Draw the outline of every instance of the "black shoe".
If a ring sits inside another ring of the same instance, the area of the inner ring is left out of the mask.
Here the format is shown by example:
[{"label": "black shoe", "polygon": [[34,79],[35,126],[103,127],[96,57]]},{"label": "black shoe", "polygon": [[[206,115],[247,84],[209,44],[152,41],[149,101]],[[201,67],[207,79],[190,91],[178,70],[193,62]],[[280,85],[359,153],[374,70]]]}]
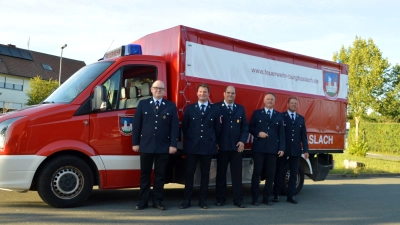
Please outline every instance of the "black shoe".
[{"label": "black shoe", "polygon": [[166,207],[161,203],[153,203],[152,207],[155,208],[159,210],[166,210]]},{"label": "black shoe", "polygon": [[294,197],[290,197],[292,198],[287,198],[287,202],[294,203],[292,204],[297,204],[298,203]]},{"label": "black shoe", "polygon": [[148,207],[148,205],[146,204],[138,204],[135,206],[135,210],[142,210]]},{"label": "black shoe", "polygon": [[279,202],[279,195],[274,195],[274,197],[272,201],[275,202]]},{"label": "black shoe", "polygon": [[200,208],[204,209],[208,209],[209,208],[207,204],[204,202],[199,202],[198,206],[200,206]]},{"label": "black shoe", "polygon": [[217,206],[223,206],[224,204],[224,202],[218,202],[218,201],[214,204]]},{"label": "black shoe", "polygon": [[267,199],[263,199],[262,203],[266,205],[272,205],[272,202]]},{"label": "black shoe", "polygon": [[191,205],[190,201],[186,200],[180,205],[179,209],[180,208],[181,209],[185,209],[191,207]]},{"label": "black shoe", "polygon": [[259,203],[257,199],[253,199],[252,201],[252,205],[257,206],[259,206]]},{"label": "black shoe", "polygon": [[[245,208],[245,205],[241,202],[235,202],[234,205],[240,208]],[[258,203],[258,202],[257,201],[257,203]]]}]

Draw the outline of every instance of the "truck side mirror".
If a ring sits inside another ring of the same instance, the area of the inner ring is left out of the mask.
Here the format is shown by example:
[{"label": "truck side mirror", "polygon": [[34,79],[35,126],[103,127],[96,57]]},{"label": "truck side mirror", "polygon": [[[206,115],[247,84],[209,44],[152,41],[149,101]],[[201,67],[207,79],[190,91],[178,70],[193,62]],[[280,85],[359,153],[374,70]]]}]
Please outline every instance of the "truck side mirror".
[{"label": "truck side mirror", "polygon": [[107,91],[105,86],[101,85],[95,87],[93,97],[91,101],[91,105],[92,111],[105,111],[107,108]]}]

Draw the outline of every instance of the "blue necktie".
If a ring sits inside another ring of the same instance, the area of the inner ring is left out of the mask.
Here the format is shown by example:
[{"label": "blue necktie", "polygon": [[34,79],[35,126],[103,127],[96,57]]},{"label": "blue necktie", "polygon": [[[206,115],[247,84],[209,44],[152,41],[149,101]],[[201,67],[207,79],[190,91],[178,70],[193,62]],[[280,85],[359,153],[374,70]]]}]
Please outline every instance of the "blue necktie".
[{"label": "blue necktie", "polygon": [[232,108],[229,104],[228,107],[229,113],[232,113]]},{"label": "blue necktie", "polygon": [[158,112],[159,105],[159,101],[157,99],[155,107],[156,108],[156,112]]},{"label": "blue necktie", "polygon": [[201,108],[202,115],[204,115],[205,109],[205,105],[203,104],[202,103]]}]

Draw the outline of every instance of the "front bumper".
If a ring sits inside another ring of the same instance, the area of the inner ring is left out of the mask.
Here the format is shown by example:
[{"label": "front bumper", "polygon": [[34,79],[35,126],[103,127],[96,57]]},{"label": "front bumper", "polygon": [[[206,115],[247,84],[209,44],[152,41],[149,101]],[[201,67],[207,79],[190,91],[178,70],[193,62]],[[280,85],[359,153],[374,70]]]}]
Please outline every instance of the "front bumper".
[{"label": "front bumper", "polygon": [[44,160],[46,157],[42,156],[32,155],[0,155],[0,189],[7,190],[11,190],[20,191],[29,190],[31,186],[32,181],[36,171],[39,166]]}]

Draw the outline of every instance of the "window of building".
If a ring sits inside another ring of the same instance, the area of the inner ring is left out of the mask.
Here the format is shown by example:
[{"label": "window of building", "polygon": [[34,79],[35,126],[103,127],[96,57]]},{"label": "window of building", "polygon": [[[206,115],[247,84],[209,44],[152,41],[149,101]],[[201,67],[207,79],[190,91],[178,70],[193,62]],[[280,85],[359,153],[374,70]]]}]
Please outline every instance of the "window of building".
[{"label": "window of building", "polygon": [[19,58],[22,58],[22,56],[19,50],[20,49],[13,48],[9,48],[10,52],[11,52],[12,56]]},{"label": "window of building", "polygon": [[44,63],[41,64],[44,70],[53,71],[52,67],[50,65],[46,64],[42,64]]},{"label": "window of building", "polygon": [[21,49],[19,49],[14,46],[15,47],[10,47],[2,45],[0,45],[0,54],[14,57],[23,59],[32,60],[33,60],[31,55],[30,55],[29,51]]},{"label": "window of building", "polygon": [[29,52],[25,50],[20,49],[20,52],[22,56],[22,58],[30,60],[33,60]]},{"label": "window of building", "polygon": [[11,56],[12,56],[10,51],[8,47],[6,46],[0,45],[0,53],[4,55]]},{"label": "window of building", "polygon": [[14,89],[14,85],[10,83],[5,83],[5,88],[8,89]]},{"label": "window of building", "polygon": [[15,90],[23,91],[23,85],[19,84],[16,84],[4,82],[0,82],[0,88],[10,89]]},{"label": "window of building", "polygon": [[14,83],[14,88],[15,90],[19,90],[22,91],[23,89],[23,85],[15,84]]}]

